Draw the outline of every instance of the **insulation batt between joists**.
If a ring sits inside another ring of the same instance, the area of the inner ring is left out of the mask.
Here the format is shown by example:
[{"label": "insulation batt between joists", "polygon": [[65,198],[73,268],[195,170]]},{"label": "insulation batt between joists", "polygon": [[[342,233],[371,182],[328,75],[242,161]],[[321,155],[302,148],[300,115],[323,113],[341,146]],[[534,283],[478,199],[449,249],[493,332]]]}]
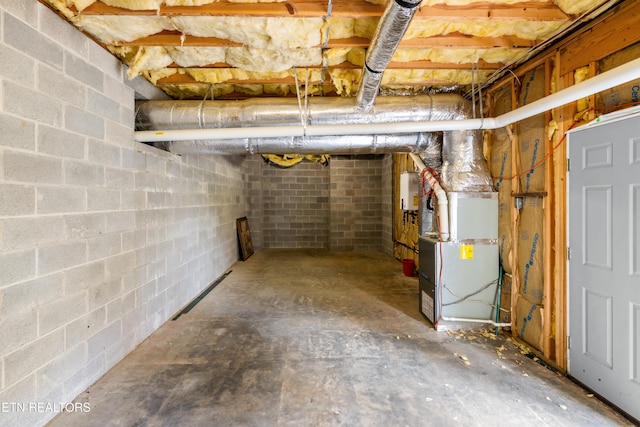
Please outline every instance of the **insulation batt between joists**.
[{"label": "insulation batt between joists", "polygon": [[[307,67],[320,66],[323,62],[321,49],[292,49],[270,50],[241,47],[165,47],[153,46],[139,48],[133,57],[134,47],[115,47],[110,50],[129,64],[128,77],[132,78],[144,71],[163,69],[173,63],[181,67],[196,67],[225,62],[237,68],[248,71],[279,72],[295,67]],[[482,60],[489,62],[510,62],[523,52],[519,49],[458,49],[454,52],[449,49],[399,49],[393,57],[393,61],[404,62],[420,60],[430,60],[436,62],[461,63],[470,63]],[[335,65],[347,61],[358,66],[363,66],[365,50],[359,48],[327,49],[325,56],[327,65]]]},{"label": "insulation batt between joists", "polygon": [[[221,84],[229,81],[286,79],[294,76],[293,69],[279,72],[252,72],[236,68],[206,69],[189,68],[187,69],[165,69],[142,72],[154,85],[159,80],[177,73],[183,73],[188,75],[198,82],[209,84]],[[454,81],[460,84],[470,84],[474,78],[471,71],[465,70],[386,70],[382,82],[382,87],[395,88],[405,88],[404,84],[414,84],[418,85],[433,82],[449,82]],[[354,95],[357,91],[361,70],[345,69],[331,69],[325,75],[325,80],[327,75],[334,87],[337,94],[348,96]],[[322,79],[322,69],[309,69],[309,80],[310,84],[307,90],[308,94],[319,93],[322,89],[316,86]],[[305,69],[297,69],[297,77],[300,84],[304,84],[307,78]],[[476,79],[488,78],[490,71],[481,70],[474,75]]]},{"label": "insulation batt between joists", "polygon": [[287,71],[295,66],[300,67],[319,66],[322,62],[322,49],[289,49],[275,50],[257,49],[246,47],[231,47],[227,48],[215,47],[208,48],[190,47],[169,47],[151,46],[149,47],[140,47],[133,59],[127,58],[132,48],[122,49],[115,48],[111,50],[129,64],[128,77],[132,79],[143,71],[154,70],[165,68],[174,63],[181,67],[194,67],[217,63],[227,63],[234,67],[247,71],[274,72]]},{"label": "insulation batt between joists", "polygon": [[214,37],[239,43],[245,46],[264,49],[299,48],[310,48],[320,46],[322,42],[322,30],[325,24],[322,18],[264,17],[218,16],[201,16],[179,17],[114,15],[97,16],[93,15],[79,15],[71,19],[73,23],[84,31],[94,36],[103,43],[116,45],[121,42],[129,42],[167,30],[178,31],[186,35],[198,37]]},{"label": "insulation batt between joists", "polygon": [[172,18],[172,22],[177,29],[185,34],[200,37],[215,37],[240,43],[246,46],[263,49],[298,48],[310,48],[318,46],[323,42],[321,36],[324,23],[322,18],[265,17],[217,16],[198,16],[194,17],[178,17]]},{"label": "insulation batt between joists", "polygon": [[[163,90],[170,96],[176,99],[193,99],[218,98],[235,92],[251,96],[266,95],[279,97],[296,94],[295,86],[283,84],[266,84],[262,85],[256,84],[245,85],[235,84],[219,84],[215,85],[193,84],[185,83],[187,84],[172,85],[174,84],[163,85]],[[309,87],[309,94],[321,93],[321,87]]]},{"label": "insulation batt between joists", "polygon": [[[161,5],[170,6],[198,6],[216,2],[216,0],[102,0],[102,2],[108,5],[133,10],[157,10]],[[597,2],[592,0],[554,0],[555,4],[566,13],[571,14],[581,13],[587,10]],[[421,5],[426,6],[443,5],[452,6],[465,6],[471,4],[483,2],[487,0],[423,0]],[[51,3],[59,3],[67,8],[74,5],[80,12],[97,1],[95,0],[52,0]],[[283,1],[285,0],[229,0],[227,1],[238,3],[274,3]],[[516,4],[524,2],[531,2],[531,0],[503,0],[498,3],[505,4]],[[386,0],[365,0],[368,2],[374,4],[382,5],[386,4]],[[546,2],[546,0],[537,0],[541,2]]]}]

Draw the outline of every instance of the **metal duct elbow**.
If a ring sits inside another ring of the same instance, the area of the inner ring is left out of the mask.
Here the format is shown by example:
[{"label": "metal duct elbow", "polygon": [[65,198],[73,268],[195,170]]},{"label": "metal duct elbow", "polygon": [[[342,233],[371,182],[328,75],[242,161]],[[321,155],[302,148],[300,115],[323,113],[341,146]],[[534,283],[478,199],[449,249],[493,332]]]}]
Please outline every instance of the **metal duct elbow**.
[{"label": "metal duct elbow", "polygon": [[493,184],[483,152],[483,134],[481,130],[472,131],[453,131],[444,133],[442,160],[441,184],[447,192],[488,192],[493,191]]},{"label": "metal duct elbow", "polygon": [[358,87],[356,106],[357,110],[367,111],[371,109],[380,86],[383,74],[407,29],[421,1],[392,0],[388,4],[380,20],[369,47],[366,56],[359,88]]}]

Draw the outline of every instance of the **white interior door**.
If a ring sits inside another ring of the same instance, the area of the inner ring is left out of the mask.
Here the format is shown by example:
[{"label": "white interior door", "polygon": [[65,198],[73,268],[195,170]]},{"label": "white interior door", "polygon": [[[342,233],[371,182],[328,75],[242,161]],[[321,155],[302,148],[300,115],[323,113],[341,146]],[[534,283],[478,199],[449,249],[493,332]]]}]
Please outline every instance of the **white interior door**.
[{"label": "white interior door", "polygon": [[581,129],[570,133],[569,138],[569,245],[570,249],[569,272],[569,374],[582,383],[632,416],[640,420],[640,114],[628,118]]}]

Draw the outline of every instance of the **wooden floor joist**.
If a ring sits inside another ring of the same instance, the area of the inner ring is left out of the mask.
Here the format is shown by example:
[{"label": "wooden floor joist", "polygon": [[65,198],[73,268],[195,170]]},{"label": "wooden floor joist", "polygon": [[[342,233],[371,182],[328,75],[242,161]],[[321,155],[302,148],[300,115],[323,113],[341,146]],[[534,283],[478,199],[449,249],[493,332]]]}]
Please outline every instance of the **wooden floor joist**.
[{"label": "wooden floor joist", "polygon": [[[491,37],[478,37],[468,36],[458,33],[452,33],[448,35],[408,39],[400,43],[399,48],[428,49],[442,48],[459,49],[487,49],[494,48],[517,49],[527,49],[535,46],[538,41],[524,39],[513,36]],[[117,46],[172,46],[181,47],[185,46],[206,47],[242,47],[242,43],[214,37],[200,37],[185,35],[176,31],[164,31],[159,33],[127,42],[123,41],[118,43]],[[325,48],[366,48],[371,44],[371,39],[360,37],[331,39],[316,47]]]},{"label": "wooden floor joist", "polygon": [[[376,5],[363,0],[349,1],[345,0],[321,1],[299,0],[289,0],[285,2],[257,3],[239,3],[220,1],[198,6],[161,6],[159,10],[132,10],[110,6],[98,1],[85,8],[82,13],[86,15],[186,16],[222,16],[241,15],[245,16],[304,17],[373,18],[381,17],[385,5]],[[486,2],[460,6],[435,5],[419,7],[413,18],[418,19],[497,20],[531,20],[533,16],[537,21],[564,21],[570,19],[565,13],[551,2],[534,2],[511,5]]]}]

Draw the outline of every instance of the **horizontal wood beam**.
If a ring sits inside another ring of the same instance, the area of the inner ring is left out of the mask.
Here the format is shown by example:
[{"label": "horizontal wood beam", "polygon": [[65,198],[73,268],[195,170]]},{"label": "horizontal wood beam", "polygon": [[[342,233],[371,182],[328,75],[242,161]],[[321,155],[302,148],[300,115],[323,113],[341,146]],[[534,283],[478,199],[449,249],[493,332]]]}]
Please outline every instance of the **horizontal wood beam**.
[{"label": "horizontal wood beam", "polygon": [[[476,37],[464,35],[457,33],[453,33],[448,35],[423,38],[416,38],[401,41],[399,48],[491,48],[531,48],[538,42],[510,36],[500,37]],[[181,33],[173,31],[165,31],[129,42],[119,42],[117,46],[172,46],[221,47],[242,47],[241,43],[213,37],[198,37],[186,35],[183,37]],[[353,38],[333,39],[318,47],[337,48],[367,48],[370,44],[370,39],[359,37],[351,37]]]},{"label": "horizontal wood beam", "polygon": [[564,42],[560,50],[562,61],[560,65],[560,75],[572,72],[576,69],[597,61],[613,53],[640,41],[640,1],[627,1],[622,3],[611,10],[601,19],[587,27]]},{"label": "horizontal wood beam", "polygon": [[[473,64],[464,64],[444,63],[434,62],[426,60],[418,60],[420,61],[402,62],[390,62],[386,69],[440,69],[471,70]],[[499,63],[488,63],[482,60],[473,65],[476,69],[491,70],[496,70],[501,68],[505,64]],[[236,68],[227,63],[220,62],[197,67],[188,67],[186,68],[204,69]],[[343,63],[327,66],[326,69],[361,69],[362,66],[346,62],[341,62]],[[314,66],[297,66],[297,68],[304,69],[314,69],[323,68],[322,64],[317,64]],[[173,63],[166,68],[185,68],[177,64]]]},{"label": "horizontal wood beam", "polygon": [[[296,85],[295,77],[266,79],[252,79],[242,80],[232,79],[214,83],[199,81],[186,74],[177,73],[160,79],[159,79],[155,85],[161,88],[163,85],[172,84],[200,84],[204,85],[217,84],[238,84],[245,85],[256,84],[260,85],[265,84],[281,84]],[[406,86],[438,86],[445,85],[449,86],[457,84],[454,82],[433,79],[416,82],[406,83],[397,83],[397,85]],[[322,85],[333,88],[333,86],[321,81],[309,81],[309,85]],[[386,85],[387,86],[394,86],[394,84]]]},{"label": "horizontal wood beam", "polygon": [[[381,5],[375,5],[362,0],[333,0],[330,11],[328,1],[290,0],[285,2],[265,3],[236,3],[221,1],[199,6],[177,6],[169,7],[163,6],[158,10],[132,10],[109,6],[99,1],[84,9],[82,14],[87,15],[188,16],[229,16],[234,15],[280,17],[322,17],[326,16],[352,18],[380,17],[385,8]],[[568,16],[552,2],[540,2],[521,3],[514,5],[490,3],[477,3],[467,6],[451,6],[441,5],[420,7],[413,19],[500,20],[534,20],[538,21],[567,20]]]}]

